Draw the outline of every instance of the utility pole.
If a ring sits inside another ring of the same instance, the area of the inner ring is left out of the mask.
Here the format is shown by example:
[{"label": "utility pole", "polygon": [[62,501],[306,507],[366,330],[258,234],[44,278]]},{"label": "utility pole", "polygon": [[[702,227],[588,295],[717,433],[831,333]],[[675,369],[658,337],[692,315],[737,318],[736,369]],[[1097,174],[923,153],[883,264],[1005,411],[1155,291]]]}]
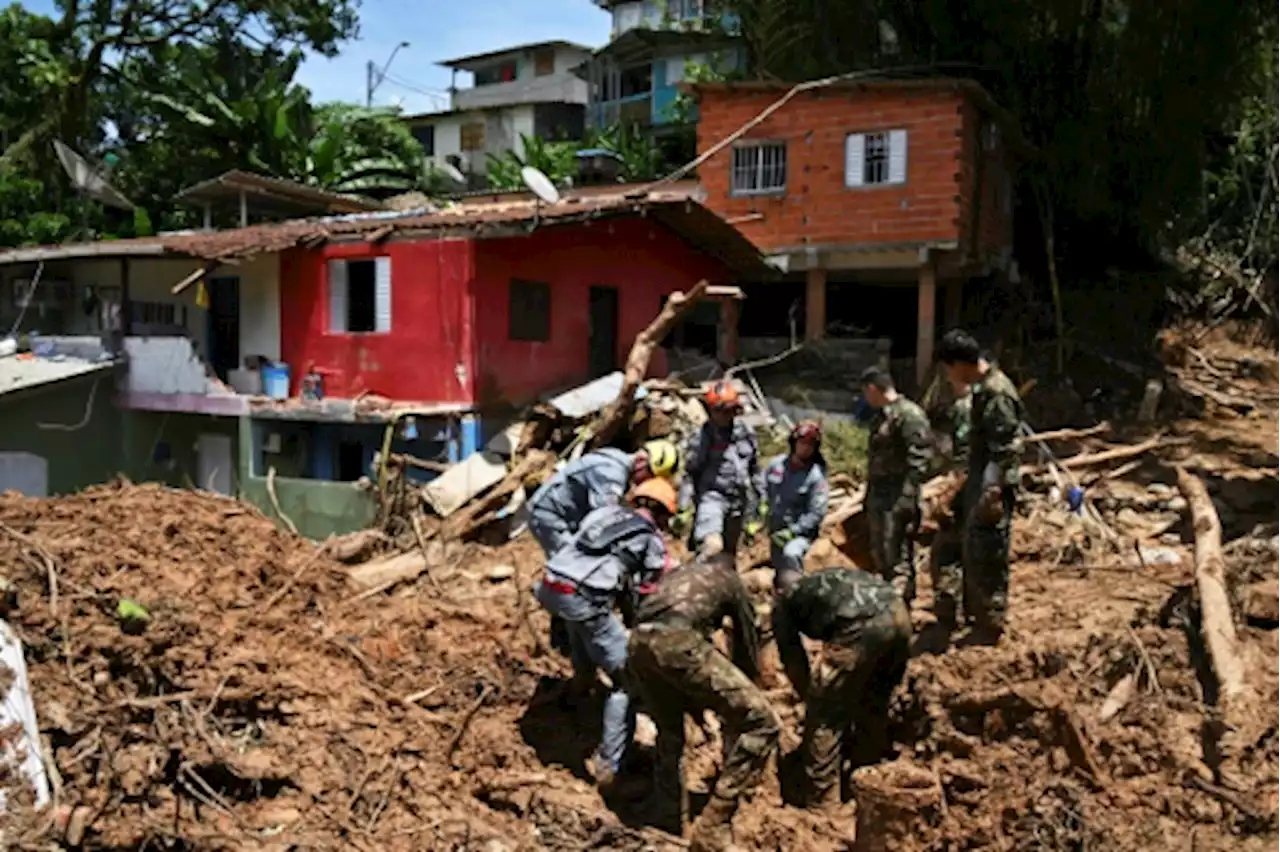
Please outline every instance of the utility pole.
[{"label": "utility pole", "polygon": [[376,67],[375,63],[371,60],[366,63],[366,107],[371,107],[374,92],[384,79],[387,71],[398,52],[403,48],[410,47],[409,42],[403,40],[393,50],[380,71]]}]

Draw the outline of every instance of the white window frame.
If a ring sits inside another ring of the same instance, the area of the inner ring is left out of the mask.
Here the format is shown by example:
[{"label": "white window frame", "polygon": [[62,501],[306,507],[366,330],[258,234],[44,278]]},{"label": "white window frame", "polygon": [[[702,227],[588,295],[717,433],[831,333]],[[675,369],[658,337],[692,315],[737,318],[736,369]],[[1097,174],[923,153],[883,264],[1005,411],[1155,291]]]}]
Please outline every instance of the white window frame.
[{"label": "white window frame", "polygon": [[[786,193],[787,175],[787,146],[784,141],[770,140],[761,140],[736,144],[732,150],[730,165],[730,195],[736,197],[782,195]],[[766,154],[771,151],[781,151],[781,183],[764,186],[767,163]],[[740,172],[752,175],[751,187],[740,185],[739,178]],[[751,158],[752,162],[741,167],[739,162],[739,158]]]},{"label": "white window frame", "polygon": [[[327,262],[328,279],[329,315],[328,331],[332,334],[388,334],[392,329],[391,303],[392,285],[392,267],[390,257],[370,257],[332,259]],[[374,329],[370,331],[352,331],[348,328],[349,306],[348,265],[352,262],[371,262],[375,263],[374,294]]]},{"label": "white window frame", "polygon": [[[908,172],[908,132],[904,129],[887,129],[883,130],[850,133],[846,136],[845,153],[845,188],[855,189],[906,185]],[[883,138],[888,148],[884,176],[882,180],[869,180],[866,171],[866,160],[869,144]]]}]

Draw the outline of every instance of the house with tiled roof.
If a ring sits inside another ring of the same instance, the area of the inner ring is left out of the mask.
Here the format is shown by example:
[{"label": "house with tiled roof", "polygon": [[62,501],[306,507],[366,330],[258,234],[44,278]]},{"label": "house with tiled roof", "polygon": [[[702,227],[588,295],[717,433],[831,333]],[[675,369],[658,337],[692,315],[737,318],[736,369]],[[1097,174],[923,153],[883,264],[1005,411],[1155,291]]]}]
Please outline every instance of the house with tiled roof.
[{"label": "house with tiled roof", "polygon": [[[270,480],[283,509],[307,534],[319,536],[361,527],[372,518],[372,501],[351,484],[367,475],[393,423],[392,450],[443,465],[472,454],[505,419],[489,417],[613,371],[621,364],[635,335],[658,313],[666,296],[706,278],[721,284],[764,270],[759,253],[737,230],[695,200],[695,186],[674,184],[655,192],[628,186],[581,188],[550,205],[527,194],[498,195],[414,210],[352,213],[104,242],[0,251],[0,305],[31,295],[41,306],[23,319],[24,330],[51,333],[66,346],[91,337],[128,364],[113,398],[131,416],[122,468],[134,476],[239,493],[272,510],[266,487]],[[661,354],[652,363],[655,374],[667,369]]]}]

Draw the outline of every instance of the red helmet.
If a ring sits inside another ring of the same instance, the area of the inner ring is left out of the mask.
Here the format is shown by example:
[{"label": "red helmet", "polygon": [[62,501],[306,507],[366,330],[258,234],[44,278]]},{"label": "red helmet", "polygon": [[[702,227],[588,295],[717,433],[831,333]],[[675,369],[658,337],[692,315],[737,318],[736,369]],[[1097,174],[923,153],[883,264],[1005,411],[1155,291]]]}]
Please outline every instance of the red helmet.
[{"label": "red helmet", "polygon": [[815,444],[815,450],[821,447],[822,434],[821,425],[817,421],[811,420],[804,420],[797,423],[792,427],[789,438],[792,448],[794,448],[797,442],[802,439],[812,439]]},{"label": "red helmet", "polygon": [[739,393],[730,381],[721,380],[712,385],[705,393],[704,402],[708,408],[741,408]]}]

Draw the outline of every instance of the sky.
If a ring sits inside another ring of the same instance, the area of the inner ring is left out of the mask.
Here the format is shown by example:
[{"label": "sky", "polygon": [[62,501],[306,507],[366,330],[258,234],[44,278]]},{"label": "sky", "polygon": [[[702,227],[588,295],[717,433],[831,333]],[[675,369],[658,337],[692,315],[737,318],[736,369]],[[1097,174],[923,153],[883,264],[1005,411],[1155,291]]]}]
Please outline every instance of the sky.
[{"label": "sky", "polygon": [[[435,64],[441,61],[537,41],[564,40],[598,48],[609,40],[610,16],[589,0],[480,0],[475,7],[467,0],[362,0],[359,8],[360,36],[342,46],[340,55],[332,60],[310,55],[299,72],[298,81],[309,88],[317,101],[365,101],[367,63],[373,61],[380,69],[403,40],[410,44],[397,52],[373,98],[375,105],[400,105],[408,114],[445,109],[452,72]],[[53,0],[27,0],[22,4],[33,11],[55,15]],[[459,75],[461,85],[469,85],[469,75]]]}]

